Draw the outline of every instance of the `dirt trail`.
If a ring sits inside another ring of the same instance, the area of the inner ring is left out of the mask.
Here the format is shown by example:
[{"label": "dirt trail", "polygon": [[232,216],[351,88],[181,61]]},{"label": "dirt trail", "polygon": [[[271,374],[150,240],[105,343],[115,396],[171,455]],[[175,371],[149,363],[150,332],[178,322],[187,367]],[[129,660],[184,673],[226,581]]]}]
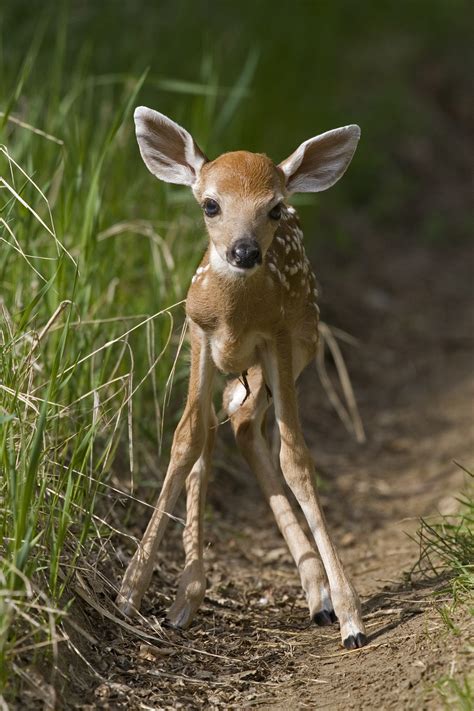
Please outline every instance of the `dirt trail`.
[{"label": "dirt trail", "polygon": [[[227,441],[219,447],[206,524],[208,594],[192,628],[184,633],[164,627],[160,637],[149,625],[162,622],[164,609],[171,603],[182,560],[179,525],[169,532],[143,612],[146,619],[138,630],[155,638],[142,639],[87,608],[80,624],[101,641],[100,650],[79,640],[83,653],[104,680],[77,673],[73,688],[63,692],[66,707],[120,709],[202,708],[335,709],[440,708],[440,701],[430,686],[443,674],[466,666],[467,621],[460,621],[464,631],[457,637],[448,633],[434,605],[432,593],[439,583],[411,585],[406,576],[417,558],[417,545],[406,535],[415,532],[419,515],[454,511],[463,476],[452,460],[473,464],[473,325],[471,273],[473,253],[467,246],[438,250],[420,248],[403,250],[371,244],[361,250],[357,263],[338,264],[332,282],[331,255],[320,255],[314,263],[324,283],[323,318],[361,337],[361,349],[345,348],[369,440],[363,448],[349,438],[329,406],[313,370],[305,373],[300,388],[304,428],[322,480],[322,500],[343,558],[361,594],[370,638],[369,647],[349,653],[341,649],[337,626],[321,629],[311,625],[293,564],[254,481]],[[107,576],[120,576],[120,565],[112,559],[101,568]],[[112,610],[106,590],[95,586],[97,603]]]}]

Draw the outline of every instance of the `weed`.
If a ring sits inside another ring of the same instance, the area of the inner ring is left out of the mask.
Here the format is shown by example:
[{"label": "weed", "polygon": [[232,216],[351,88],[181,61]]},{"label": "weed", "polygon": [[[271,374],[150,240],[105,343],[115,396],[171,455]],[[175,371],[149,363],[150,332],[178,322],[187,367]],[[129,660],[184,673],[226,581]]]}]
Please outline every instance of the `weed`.
[{"label": "weed", "polygon": [[459,514],[443,516],[435,523],[423,518],[418,532],[419,558],[415,567],[424,576],[446,576],[449,580],[449,586],[452,596],[454,606],[460,601],[472,600],[472,593],[474,589],[474,505],[472,480],[474,475],[462,466],[458,464],[468,477],[468,486],[465,493],[458,499],[460,507]]},{"label": "weed", "polygon": [[[474,505],[472,480],[474,475],[461,465],[457,464],[469,478],[465,493],[458,499],[460,508],[456,515],[443,516],[435,523],[422,519],[418,535],[420,550],[419,559],[416,566],[423,576],[441,577],[446,581],[438,595],[449,593],[452,599],[450,605],[442,605],[438,610],[448,632],[457,636],[461,636],[462,628],[454,621],[454,612],[462,608],[471,619],[474,617],[473,593],[474,587]],[[472,683],[466,675],[460,679],[451,674],[441,677],[434,687],[446,708],[473,709]]]},{"label": "weed", "polygon": [[474,694],[472,684],[472,679],[465,677],[460,681],[448,676],[442,678],[437,682],[436,687],[446,709],[457,709],[460,711],[471,711],[474,706]]}]

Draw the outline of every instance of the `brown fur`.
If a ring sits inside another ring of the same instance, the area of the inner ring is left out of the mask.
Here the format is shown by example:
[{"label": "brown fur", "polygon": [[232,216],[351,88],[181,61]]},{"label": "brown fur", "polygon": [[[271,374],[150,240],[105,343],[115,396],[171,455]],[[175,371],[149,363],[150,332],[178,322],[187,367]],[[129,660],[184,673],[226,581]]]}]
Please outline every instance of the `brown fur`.
[{"label": "brown fur", "polygon": [[285,206],[281,219],[270,247],[265,255],[263,266],[249,277],[230,279],[209,268],[209,248],[206,252],[199,266],[205,270],[195,276],[187,295],[186,310],[189,318],[201,328],[210,338],[225,339],[226,344],[225,360],[215,365],[227,373],[239,373],[254,365],[257,359],[256,351],[239,353],[248,334],[256,334],[268,340],[274,331],[283,327],[290,319],[296,339],[306,344],[309,353],[315,354],[318,336],[318,321],[319,311],[316,301],[316,280],[305,253],[299,222],[294,210]]},{"label": "brown fur", "polygon": [[219,194],[223,195],[228,194],[242,198],[252,198],[255,202],[269,200],[276,190],[285,191],[283,173],[277,171],[273,162],[264,154],[258,154],[245,151],[236,151],[223,154],[216,159],[205,164],[201,172],[201,183],[215,182]]}]

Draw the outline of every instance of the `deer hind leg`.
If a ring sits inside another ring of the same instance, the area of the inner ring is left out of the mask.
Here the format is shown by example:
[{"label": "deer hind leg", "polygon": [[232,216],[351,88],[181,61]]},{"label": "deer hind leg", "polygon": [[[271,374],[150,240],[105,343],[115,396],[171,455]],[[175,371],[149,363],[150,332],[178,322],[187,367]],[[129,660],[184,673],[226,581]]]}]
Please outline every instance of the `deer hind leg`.
[{"label": "deer hind leg", "polygon": [[133,615],[139,610],[142,598],[150,583],[157,551],[171,514],[188,475],[202,453],[206,440],[206,432],[210,418],[212,377],[214,372],[208,345],[201,331],[191,324],[191,368],[187,403],[182,417],[175,431],[168,469],[156,507],[140,543],[126,570],[116,601],[121,610],[128,615]]},{"label": "deer hind leg", "polygon": [[308,540],[299,523],[287,496],[281,477],[273,465],[270,450],[264,432],[264,418],[270,402],[260,367],[253,367],[247,375],[251,393],[242,405],[246,393],[243,385],[236,379],[227,386],[224,396],[224,405],[230,417],[233,429],[239,448],[258,480],[260,486],[274,514],[278,527],[286,542],[298,569],[301,581],[307,600],[311,617],[319,625],[331,624],[336,619],[330,596],[328,581],[321,559]]},{"label": "deer hind leg", "polygon": [[291,336],[287,333],[280,333],[274,346],[269,347],[264,356],[265,372],[274,396],[276,418],[280,433],[281,444],[280,453],[280,464],[286,481],[295,496],[305,515],[315,540],[328,577],[333,606],[340,623],[341,636],[344,646],[350,649],[363,646],[367,643],[358,596],[346,573],[329,533],[314,484],[314,466],[302,434],[299,421],[293,375],[293,358]]},{"label": "deer hind leg", "polygon": [[186,481],[187,497],[187,507],[186,524],[183,535],[183,541],[186,557],[184,570],[181,576],[175,601],[167,613],[168,620],[175,626],[185,628],[189,626],[204,597],[206,588],[206,580],[203,557],[204,548],[203,541],[203,522],[206,493],[211,464],[217,421],[213,407],[205,444],[200,457],[195,463]]}]

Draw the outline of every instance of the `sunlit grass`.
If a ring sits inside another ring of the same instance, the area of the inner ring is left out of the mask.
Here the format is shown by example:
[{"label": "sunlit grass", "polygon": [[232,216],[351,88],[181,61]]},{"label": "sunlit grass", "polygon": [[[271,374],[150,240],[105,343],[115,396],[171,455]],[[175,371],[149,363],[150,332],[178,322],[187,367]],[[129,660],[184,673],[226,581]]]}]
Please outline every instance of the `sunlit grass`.
[{"label": "sunlit grass", "polygon": [[468,479],[465,493],[458,498],[459,504],[459,513],[452,515],[439,517],[436,522],[426,519],[422,519],[418,535],[418,540],[420,551],[416,568],[425,576],[446,577],[451,592],[454,606],[460,601],[472,600],[474,588],[474,523],[473,474],[460,465]]},{"label": "sunlit grass", "polygon": [[471,674],[471,678],[463,677],[460,681],[448,676],[442,678],[437,682],[436,687],[443,704],[444,708],[452,710],[455,709],[458,711],[471,711],[474,706],[474,692],[473,685],[474,679]]},{"label": "sunlit grass", "polygon": [[[0,463],[2,474],[0,485],[0,681],[14,688],[12,673],[22,675],[22,663],[50,650],[54,666],[59,644],[69,639],[62,625],[64,592],[75,565],[98,542],[118,531],[102,514],[101,500],[107,492],[133,491],[144,465],[143,451],[153,452],[156,459],[174,424],[181,398],[170,404],[169,391],[174,380],[177,394],[184,377],[186,363],[175,358],[181,344],[186,286],[203,248],[202,228],[185,195],[154,183],[141,163],[133,135],[132,111],[147,73],[102,77],[90,76],[80,57],[68,78],[61,74],[65,38],[59,32],[51,61],[54,70],[36,90],[34,66],[43,41],[42,24],[16,77],[10,77],[10,96],[1,108],[0,187]],[[244,97],[256,64],[252,56],[231,89],[221,90],[209,61],[203,63],[203,79],[197,83],[148,76],[148,81],[176,95],[176,112],[184,100],[192,109],[194,131],[205,132],[211,123],[225,126]],[[108,482],[116,452],[120,452],[123,489]],[[27,107],[20,109],[19,102],[24,95]]]},{"label": "sunlit grass", "polygon": [[[452,600],[439,606],[438,611],[448,633],[459,637],[471,626],[474,619],[474,520],[473,473],[459,465],[466,475],[467,481],[464,493],[458,499],[460,512],[447,516],[439,516],[436,521],[422,519],[417,535],[420,551],[416,568],[424,579],[429,578],[441,579],[442,585],[437,595],[449,596]],[[472,676],[463,675],[457,670],[440,678],[434,687],[445,708],[462,710],[472,709],[473,705]],[[472,653],[472,649],[465,649],[463,653],[467,659]],[[462,624],[455,618],[462,614]]]}]

